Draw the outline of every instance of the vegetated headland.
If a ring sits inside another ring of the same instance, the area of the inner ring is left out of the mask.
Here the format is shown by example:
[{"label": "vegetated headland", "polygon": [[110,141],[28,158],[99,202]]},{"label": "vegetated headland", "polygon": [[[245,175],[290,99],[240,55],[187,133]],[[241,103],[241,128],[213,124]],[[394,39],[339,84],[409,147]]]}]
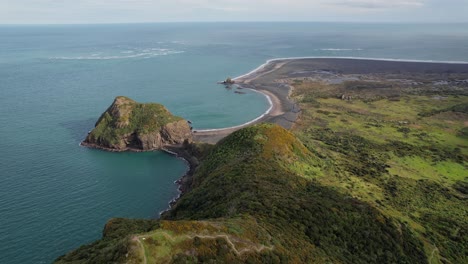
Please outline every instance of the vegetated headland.
[{"label": "vegetated headland", "polygon": [[235,84],[267,94],[272,106],[266,114],[242,127],[193,132],[194,141],[173,146],[191,159],[192,171],[182,180],[183,194],[160,219],[148,220],[112,219],[106,224],[102,239],[71,252],[57,259],[58,263],[80,262],[103,263],[195,263],[200,262],[231,263],[464,263],[468,261],[466,214],[468,189],[468,64],[461,63],[413,62],[341,58],[299,58],[272,60],[252,72],[234,79]]}]

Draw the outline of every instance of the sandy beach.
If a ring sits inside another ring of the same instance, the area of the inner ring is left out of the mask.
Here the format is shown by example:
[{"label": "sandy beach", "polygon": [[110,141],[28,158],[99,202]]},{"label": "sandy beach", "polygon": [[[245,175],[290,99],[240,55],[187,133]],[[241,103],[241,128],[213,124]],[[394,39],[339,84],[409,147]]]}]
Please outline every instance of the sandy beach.
[{"label": "sandy beach", "polygon": [[248,73],[238,77],[234,78],[235,84],[245,89],[252,89],[265,95],[268,99],[271,105],[269,109],[261,116],[253,120],[241,125],[227,128],[202,130],[195,130],[193,135],[196,141],[214,144],[231,133],[242,128],[256,123],[265,122],[275,123],[289,129],[293,126],[299,116],[301,111],[298,105],[290,99],[290,95],[292,88],[287,82],[279,82],[280,79],[301,78],[306,78],[318,72],[332,73],[340,75],[345,74],[369,74],[388,75],[405,73],[416,75],[420,74],[429,75],[435,75],[442,78],[451,74],[464,73],[468,73],[468,62],[446,62],[424,61],[409,61],[385,59],[351,58],[280,58],[271,60]]}]

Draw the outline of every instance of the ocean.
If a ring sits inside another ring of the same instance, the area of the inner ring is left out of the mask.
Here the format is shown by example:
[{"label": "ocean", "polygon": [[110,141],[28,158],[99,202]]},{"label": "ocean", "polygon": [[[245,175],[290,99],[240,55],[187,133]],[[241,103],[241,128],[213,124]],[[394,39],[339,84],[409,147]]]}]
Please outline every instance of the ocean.
[{"label": "ocean", "polygon": [[168,207],[168,202],[178,194],[175,182],[187,171],[187,162],[162,152],[134,153],[112,153],[80,147],[79,143],[93,127],[100,114],[111,104],[115,96],[124,95],[141,102],[156,102],[164,104],[171,112],[192,121],[195,129],[213,129],[238,125],[256,118],[269,108],[268,100],[261,94],[246,90],[247,94],[238,94],[215,83],[229,77],[235,77],[246,73],[270,59],[281,57],[353,57],[441,61],[468,61],[468,24],[381,24],[307,23],[160,23],[156,24],[82,25],[4,25],[0,27],[0,234],[0,263],[50,263],[57,257],[81,245],[100,238],[104,224],[112,217],[155,218]]}]

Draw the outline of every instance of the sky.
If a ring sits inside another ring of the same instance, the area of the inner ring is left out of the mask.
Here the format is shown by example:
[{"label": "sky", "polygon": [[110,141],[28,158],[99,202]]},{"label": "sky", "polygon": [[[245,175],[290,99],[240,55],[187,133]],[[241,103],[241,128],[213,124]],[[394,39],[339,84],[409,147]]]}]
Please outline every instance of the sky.
[{"label": "sky", "polygon": [[162,22],[185,22],[194,21],[198,22],[217,21],[308,21],[341,22],[415,22],[448,23],[468,22],[468,0],[0,0],[0,24],[72,24]]}]

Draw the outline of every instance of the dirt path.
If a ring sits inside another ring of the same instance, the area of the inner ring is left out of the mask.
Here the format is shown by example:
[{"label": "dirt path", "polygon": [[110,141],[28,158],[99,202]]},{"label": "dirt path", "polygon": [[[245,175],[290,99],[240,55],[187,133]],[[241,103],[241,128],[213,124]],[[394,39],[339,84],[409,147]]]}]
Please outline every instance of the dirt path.
[{"label": "dirt path", "polygon": [[430,263],[428,264],[432,264],[432,260],[434,256],[434,253],[439,250],[438,249],[437,246],[431,253],[431,255],[428,262]]},{"label": "dirt path", "polygon": [[213,239],[220,238],[224,238],[229,245],[236,254],[237,255],[241,255],[247,252],[254,251],[258,253],[266,249],[269,250],[273,250],[274,246],[270,246],[268,247],[263,245],[257,246],[251,246],[243,249],[239,251],[234,244],[227,235],[217,235],[213,236],[205,235],[195,235],[191,236],[187,236],[188,238],[193,239],[196,237],[202,238]]},{"label": "dirt path", "polygon": [[435,252],[438,252],[439,254],[439,261],[434,262],[435,263],[440,263],[440,260],[443,260],[443,263],[453,263],[451,262],[447,259],[441,256],[440,257],[440,252],[438,248],[435,246],[433,247],[435,247],[431,253],[431,255],[428,261],[429,264],[432,264],[433,262],[433,258],[436,256],[434,256]]},{"label": "dirt path", "polygon": [[140,240],[140,237],[138,236],[134,236],[132,240],[137,242],[139,245],[141,249],[141,251],[143,255],[143,264],[147,264],[146,252],[145,248],[143,244]]},{"label": "dirt path", "polygon": [[[215,235],[200,235],[194,234],[196,235],[183,235],[189,239],[193,239],[196,237],[203,239],[212,239],[221,238],[225,239],[228,244],[235,253],[235,254],[239,256],[245,253],[253,251],[259,253],[264,250],[273,250],[275,246],[256,245],[250,242],[252,245],[249,246],[240,250],[237,249],[235,245],[231,240],[229,236],[225,234]],[[147,237],[143,235],[144,236],[135,236],[132,240],[137,242],[140,246],[143,257],[143,264],[147,264],[146,250],[143,244],[140,239],[144,239]],[[172,235],[166,232],[161,232],[164,237],[172,242],[176,241]]]}]

